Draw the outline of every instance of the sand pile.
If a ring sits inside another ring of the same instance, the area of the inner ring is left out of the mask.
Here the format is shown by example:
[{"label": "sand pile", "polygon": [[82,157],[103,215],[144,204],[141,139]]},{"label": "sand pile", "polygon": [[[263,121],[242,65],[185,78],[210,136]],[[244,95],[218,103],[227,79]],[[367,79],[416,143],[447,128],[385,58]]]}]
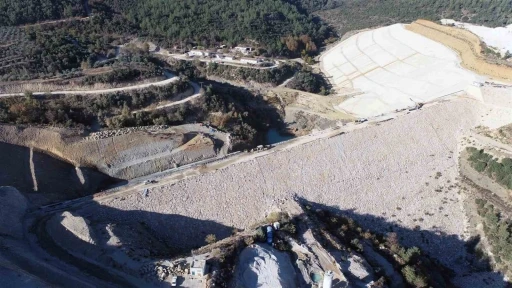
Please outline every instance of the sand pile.
[{"label": "sand pile", "polygon": [[96,246],[96,239],[88,220],[78,216],[74,216],[71,212],[66,211],[55,215],[46,223],[46,228],[48,233],[58,245],[71,252],[93,255],[97,255]]},{"label": "sand pile", "polygon": [[257,287],[292,288],[297,287],[295,279],[295,271],[288,254],[276,250],[267,246],[259,245],[245,248],[239,256],[239,261],[235,273],[235,287]]},{"label": "sand pile", "polygon": [[23,230],[22,219],[25,214],[27,207],[27,201],[25,197],[16,189],[12,187],[2,186],[0,189],[0,235],[6,235],[14,237],[19,239],[23,237]]},{"label": "sand pile", "polygon": [[482,49],[479,37],[467,30],[444,26],[425,20],[418,20],[407,26],[407,29],[439,42],[453,49],[458,53],[462,60],[462,66],[483,75],[487,75],[499,80],[512,81],[512,67],[503,65],[499,65],[487,62],[482,54]]}]

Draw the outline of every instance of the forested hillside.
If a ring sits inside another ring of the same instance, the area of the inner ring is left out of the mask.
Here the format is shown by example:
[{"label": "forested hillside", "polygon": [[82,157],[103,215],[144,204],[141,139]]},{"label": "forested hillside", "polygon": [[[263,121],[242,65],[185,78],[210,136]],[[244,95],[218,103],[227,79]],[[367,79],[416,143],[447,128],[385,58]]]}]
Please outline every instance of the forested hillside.
[{"label": "forested hillside", "polygon": [[46,20],[52,20],[77,16],[84,16],[85,14],[84,5],[82,0],[0,0],[0,26],[10,26],[38,22]]},{"label": "forested hillside", "polygon": [[133,0],[124,1],[118,0],[105,0],[113,9],[122,13],[131,21],[140,25],[141,32],[152,37],[163,38],[175,44],[185,41],[193,41],[200,45],[207,47],[221,43],[232,45],[245,43],[263,47],[269,50],[270,54],[280,54],[287,48],[280,37],[308,35],[317,45],[330,36],[329,29],[305,13],[301,12],[293,5],[281,0],[209,0],[205,1],[189,0],[145,0],[141,1]]},{"label": "forested hillside", "polygon": [[[339,34],[343,34],[349,31],[382,25],[387,25],[399,22],[405,23],[414,21],[419,18],[431,20],[438,20],[444,18],[451,18],[465,22],[470,22],[488,26],[504,26],[512,23],[512,1],[510,0],[429,0],[290,0],[300,6],[316,12],[320,17],[336,28]],[[335,9],[331,9],[334,5]]]}]

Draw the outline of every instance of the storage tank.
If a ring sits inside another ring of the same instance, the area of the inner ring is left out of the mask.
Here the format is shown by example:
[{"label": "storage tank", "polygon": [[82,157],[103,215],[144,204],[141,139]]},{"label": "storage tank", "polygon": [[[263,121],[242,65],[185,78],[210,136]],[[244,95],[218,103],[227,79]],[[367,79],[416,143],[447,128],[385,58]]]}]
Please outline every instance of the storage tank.
[{"label": "storage tank", "polygon": [[272,226],[267,226],[267,243],[270,245],[272,245],[273,241],[273,231]]},{"label": "storage tank", "polygon": [[322,288],[330,288],[332,287],[333,273],[333,272],[329,270],[324,273],[323,283]]}]

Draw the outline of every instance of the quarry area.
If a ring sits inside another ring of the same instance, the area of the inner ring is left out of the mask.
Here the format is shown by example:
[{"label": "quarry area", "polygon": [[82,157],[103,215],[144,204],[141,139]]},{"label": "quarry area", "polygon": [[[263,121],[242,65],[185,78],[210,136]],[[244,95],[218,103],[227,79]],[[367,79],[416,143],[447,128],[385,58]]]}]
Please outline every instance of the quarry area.
[{"label": "quarry area", "polygon": [[[223,103],[209,88],[198,90],[190,101],[147,106],[146,112],[184,107],[183,119],[193,119],[201,107],[224,107],[224,113],[209,111],[209,121],[176,125],[156,125],[100,130],[88,133],[78,129],[8,124],[0,124],[0,264],[0,277],[11,287],[232,287],[509,287],[512,267],[511,236],[498,246],[492,229],[506,226],[491,227],[490,220],[507,222],[512,213],[512,85],[512,69],[483,56],[478,36],[467,31],[420,20],[410,24],[397,24],[360,32],[327,48],[312,69],[320,70],[332,86],[331,95],[321,95],[280,86],[251,88],[258,91],[258,101],[248,101],[242,92],[232,97],[241,102]],[[234,149],[233,139],[254,128],[245,123],[229,131],[227,127],[257,113],[257,121],[265,121],[266,143]],[[246,89],[223,83],[230,93]],[[278,125],[266,120],[271,115],[279,118]],[[135,117],[123,107],[122,117]]]}]

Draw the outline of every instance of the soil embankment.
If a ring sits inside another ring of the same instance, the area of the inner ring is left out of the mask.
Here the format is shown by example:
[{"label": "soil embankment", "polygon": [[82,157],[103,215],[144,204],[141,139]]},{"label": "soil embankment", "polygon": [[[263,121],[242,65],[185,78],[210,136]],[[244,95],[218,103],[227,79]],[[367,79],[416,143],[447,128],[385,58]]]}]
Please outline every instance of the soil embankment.
[{"label": "soil embankment", "polygon": [[0,236],[7,235],[19,239],[23,238],[23,230],[22,221],[23,217],[28,206],[26,199],[19,191],[12,187],[0,187]]},{"label": "soil embankment", "polygon": [[[80,172],[74,169],[73,173],[79,181],[83,182],[81,171],[90,167],[112,177],[127,180],[143,176],[217,156],[226,141],[224,132],[212,132],[206,127],[198,125],[186,125],[171,127],[159,126],[138,128],[129,128],[112,131],[105,131],[92,134],[85,138],[78,133],[67,129],[27,127],[23,128],[10,125],[0,125],[0,142],[27,147],[33,147],[35,151],[39,150],[63,159],[76,167],[80,167]],[[33,170],[31,164],[37,162],[40,157],[35,155],[31,158],[29,153],[27,159],[13,164],[20,165],[27,164],[29,171]],[[39,190],[44,183],[40,183],[35,176],[23,180],[25,187],[29,182],[32,188]],[[16,152],[19,158],[23,158],[25,154]]]},{"label": "soil embankment", "polygon": [[[0,179],[0,186],[11,186],[16,188],[34,204],[44,204],[55,201],[60,201],[92,194],[101,188],[113,183],[113,179],[91,168],[81,168],[85,182],[81,183],[74,165],[44,153],[34,150],[31,157],[31,149],[26,147],[0,142]],[[35,182],[38,186],[33,186]]]},{"label": "soil embankment", "polygon": [[444,26],[425,20],[418,20],[405,27],[409,30],[441,43],[456,51],[462,59],[462,66],[468,69],[483,75],[487,75],[497,80],[512,81],[512,67],[491,63],[486,59],[482,52],[482,47],[480,39],[474,34],[466,30],[452,27]]}]

